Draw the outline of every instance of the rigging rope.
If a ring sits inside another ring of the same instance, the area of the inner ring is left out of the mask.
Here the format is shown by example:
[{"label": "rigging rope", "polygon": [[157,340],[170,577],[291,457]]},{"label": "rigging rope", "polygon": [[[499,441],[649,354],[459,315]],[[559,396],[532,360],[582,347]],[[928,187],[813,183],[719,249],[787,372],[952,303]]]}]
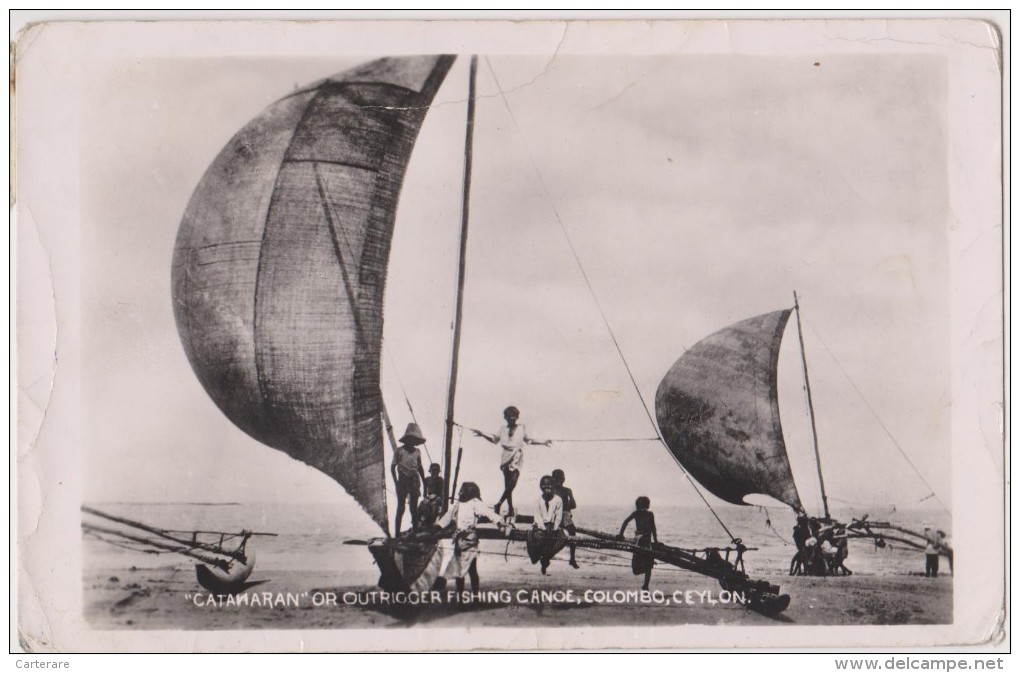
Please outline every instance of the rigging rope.
[{"label": "rigging rope", "polygon": [[[358,259],[343,227],[333,226],[334,221],[339,222],[335,207],[328,195],[317,163],[313,163],[313,169],[320,195],[320,199],[327,208],[327,216],[334,242],[337,259],[343,272],[343,278],[351,306],[358,339],[364,342],[364,335],[360,317],[360,308],[356,301],[357,294],[352,287],[347,275],[344,260],[341,254],[340,246],[341,242],[353,261]],[[418,424],[405,389],[398,373],[394,359],[383,343],[383,348],[389,357],[414,423]],[[430,463],[432,462],[427,446],[423,444]]]},{"label": "rigging rope", "polygon": [[163,554],[176,553],[169,550],[158,550],[142,546],[142,543],[127,543],[107,537],[93,531],[85,530],[84,534],[116,547],[135,552],[152,554],[156,555]]},{"label": "rigging rope", "polygon": [[526,138],[514,115],[504,91],[487,56],[486,63],[506,108],[512,123],[520,136],[532,167],[562,232],[579,270],[634,388],[651,425],[656,432],[658,441],[662,443],[667,452],[680,469],[694,490],[709,509],[719,524],[732,540],[734,536],[716,512],[695,482],[658,433],[657,425],[644,398],[612,328],[581,261],[576,249],[559,213],[551,194],[528,146]]},{"label": "rigging rope", "polygon": [[649,438],[556,438],[550,439],[547,441],[562,443],[596,443],[619,442],[660,442],[660,437],[651,437]]},{"label": "rigging rope", "polygon": [[[630,437],[628,438],[551,438],[546,441],[561,443],[596,443],[619,442],[660,442],[660,437]],[[474,432],[481,432],[483,431],[455,422],[452,424],[462,430],[468,430]]]},{"label": "rigging rope", "polygon": [[770,515],[767,508],[763,506],[759,506],[759,509],[765,513],[766,518],[765,522],[767,526],[780,541],[786,546],[792,546],[772,524]]},{"label": "rigging rope", "polygon": [[848,505],[871,508],[889,508],[894,512],[900,507],[919,504],[933,498],[935,494],[929,494],[915,501],[910,502],[905,505],[901,503],[864,503],[845,500],[837,498],[829,498],[833,501]]},{"label": "rigging rope", "polygon": [[809,322],[809,326],[823,347],[835,363],[855,391],[886,433],[902,456],[929,490],[931,494],[924,499],[933,496],[946,513],[951,513],[949,509],[938,496],[933,488],[924,477],[920,471],[909,457],[888,428],[835,356],[817,331]]},{"label": "rigging rope", "polygon": [[[394,357],[384,343],[383,348],[393,368],[394,374],[397,380],[406,404],[409,410],[413,422],[420,427],[405,387],[399,374]],[[434,462],[432,459],[427,447],[427,443],[423,443],[422,447],[425,451],[430,463]]]},{"label": "rigging rope", "polygon": [[[528,555],[488,551],[478,549],[476,553],[486,555],[503,556],[505,559],[511,557],[515,558],[530,559]],[[589,559],[584,560],[587,565],[619,567],[631,568],[633,566],[629,563],[609,563],[601,561]],[[689,573],[690,571],[685,569],[658,562],[655,567],[657,573],[663,570]],[[626,559],[627,557],[602,552],[598,552],[599,556],[622,559]],[[555,558],[550,561],[567,563],[564,559]],[[593,555],[597,552],[587,552]]]}]

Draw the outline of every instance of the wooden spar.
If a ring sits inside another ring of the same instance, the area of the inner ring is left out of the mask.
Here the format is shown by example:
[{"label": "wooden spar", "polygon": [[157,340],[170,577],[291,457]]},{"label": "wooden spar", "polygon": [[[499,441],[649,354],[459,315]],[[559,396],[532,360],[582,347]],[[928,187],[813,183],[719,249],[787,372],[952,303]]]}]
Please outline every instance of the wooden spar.
[{"label": "wooden spar", "polygon": [[[148,532],[163,538],[191,548],[222,554],[240,560],[244,560],[245,555],[239,551],[226,551],[219,545],[184,539],[171,534],[167,531],[127,519],[111,515],[83,505],[80,510],[85,513]],[[244,539],[255,535],[264,536],[275,536],[275,534],[267,533],[253,533],[245,531],[239,535]],[[110,532],[138,541],[138,538],[132,538],[116,531],[101,529],[91,526],[104,532]],[[212,533],[224,536],[223,533]],[[83,524],[83,528],[89,525]]]},{"label": "wooden spar", "polygon": [[804,347],[798,298],[794,290],[795,309],[797,317],[798,334],[804,372],[805,386],[807,397],[814,451],[816,458],[816,464],[823,505],[824,517],[829,520],[830,515],[824,483],[819,451],[815,417],[807,367],[806,355]]},{"label": "wooden spar", "polygon": [[[132,535],[121,531],[83,523],[82,528],[86,531],[101,534],[112,535],[143,544],[159,549],[178,553],[195,558],[204,562],[224,569],[228,569],[228,562],[223,559],[198,553],[193,547],[182,542],[177,545],[173,545],[148,538]],[[217,552],[239,560],[244,560],[227,552]]]},{"label": "wooden spar", "polygon": [[451,497],[455,497],[457,482],[458,484],[463,449],[462,446],[458,446],[457,456],[453,482],[450,489]]},{"label": "wooden spar", "polygon": [[465,154],[462,209],[462,219],[453,342],[451,361],[451,372],[449,381],[445,437],[444,464],[444,511],[448,506],[450,495],[450,474],[452,458],[452,445],[454,425],[454,411],[463,306],[463,294],[465,282],[465,272],[472,164],[473,133],[475,110],[475,94],[477,63],[477,56],[472,56],[470,63],[469,82],[469,92],[467,104],[467,117],[465,137]]},{"label": "wooden spar", "polygon": [[386,432],[392,448],[395,453],[397,451],[398,447],[393,428],[385,403],[382,403],[382,415],[384,426]]}]

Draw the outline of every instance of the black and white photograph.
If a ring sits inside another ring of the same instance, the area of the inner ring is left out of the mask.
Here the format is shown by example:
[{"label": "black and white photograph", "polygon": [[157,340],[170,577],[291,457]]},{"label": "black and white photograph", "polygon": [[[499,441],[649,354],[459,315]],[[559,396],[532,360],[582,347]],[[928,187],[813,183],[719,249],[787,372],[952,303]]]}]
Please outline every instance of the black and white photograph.
[{"label": "black and white photograph", "polygon": [[57,23],[33,25],[17,39],[18,451],[15,464],[18,626],[23,646],[34,651],[319,651],[978,645],[1001,638],[1005,577],[1001,34],[984,21],[864,21]]}]

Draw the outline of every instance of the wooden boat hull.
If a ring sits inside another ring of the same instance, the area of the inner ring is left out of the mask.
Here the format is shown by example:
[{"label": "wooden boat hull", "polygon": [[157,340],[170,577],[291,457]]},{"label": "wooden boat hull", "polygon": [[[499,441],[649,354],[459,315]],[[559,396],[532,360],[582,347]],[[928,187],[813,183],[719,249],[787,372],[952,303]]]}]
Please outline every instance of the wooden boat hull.
[{"label": "wooden boat hull", "polygon": [[[556,551],[565,546],[598,549],[610,549],[650,555],[657,561],[672,565],[716,579],[724,590],[740,593],[745,596],[747,608],[765,615],[777,615],[790,605],[790,596],[781,593],[779,586],[762,580],[754,580],[719,555],[717,550],[708,550],[702,557],[691,551],[660,544],[647,548],[640,548],[615,536],[590,530],[578,529],[582,536],[573,537],[557,536],[555,540]],[[438,580],[442,561],[441,540],[449,537],[449,532],[412,538],[378,539],[369,542],[368,547],[380,570],[379,587],[387,591],[399,592],[424,591],[432,589]],[[535,535],[527,531],[513,528],[501,530],[494,527],[480,527],[476,530],[481,540],[508,540],[527,543],[530,550],[542,551],[532,562],[545,555],[551,557],[555,551],[536,543]]]},{"label": "wooden boat hull", "polygon": [[203,564],[196,564],[196,578],[199,584],[211,593],[217,595],[235,595],[266,581],[249,582],[247,581],[253,570],[255,561],[254,553],[249,550],[246,560],[243,562],[236,559],[229,561],[227,569],[217,566],[210,566]]},{"label": "wooden boat hull", "polygon": [[421,539],[381,539],[370,541],[368,548],[380,570],[379,587],[387,591],[396,592],[417,592],[430,590],[438,579],[442,560],[442,553],[439,547],[439,539],[430,537]]}]

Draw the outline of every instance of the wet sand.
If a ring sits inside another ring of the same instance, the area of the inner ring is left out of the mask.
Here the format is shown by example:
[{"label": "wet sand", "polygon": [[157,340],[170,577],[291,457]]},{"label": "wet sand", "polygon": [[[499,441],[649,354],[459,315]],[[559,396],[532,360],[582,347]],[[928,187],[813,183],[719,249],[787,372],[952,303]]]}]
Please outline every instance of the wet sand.
[{"label": "wet sand", "polygon": [[[481,589],[491,593],[492,602],[431,605],[408,609],[378,604],[382,598],[370,580],[354,585],[333,573],[314,571],[256,571],[250,580],[269,580],[248,590],[241,603],[211,596],[195,581],[194,565],[185,562],[145,568],[91,569],[84,576],[85,619],[96,629],[300,629],[488,626],[557,627],[705,624],[762,625],[882,625],[951,623],[953,606],[952,577],[947,574],[933,580],[901,568],[882,575],[858,573],[848,577],[789,577],[785,573],[751,572],[752,577],[776,583],[792,598],[788,610],[773,618],[748,610],[723,592],[712,578],[657,565],[650,588],[661,592],[662,602],[645,602],[639,597],[617,593],[641,589],[641,578],[633,576],[627,564],[610,558],[597,565],[580,556],[581,569],[569,568],[565,558],[556,558],[546,577],[525,559],[491,553],[480,559]],[[358,600],[377,604],[358,605]]]}]

